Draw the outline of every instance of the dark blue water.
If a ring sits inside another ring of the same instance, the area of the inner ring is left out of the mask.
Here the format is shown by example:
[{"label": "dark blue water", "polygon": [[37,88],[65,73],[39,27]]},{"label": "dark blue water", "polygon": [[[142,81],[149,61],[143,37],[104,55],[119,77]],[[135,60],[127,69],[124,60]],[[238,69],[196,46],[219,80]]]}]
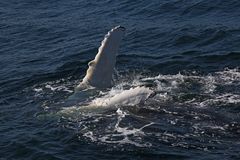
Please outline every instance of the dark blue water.
[{"label": "dark blue water", "polygon": [[[238,68],[240,64],[240,1],[236,0],[189,0],[135,1],[131,0],[113,1],[52,0],[46,1],[32,0],[2,1],[0,3],[0,152],[0,160],[25,159],[129,159],[240,159],[240,72]],[[117,76],[114,87],[93,98],[97,98],[122,91],[126,88],[145,85],[156,93],[143,104],[119,106],[99,112],[82,113],[77,110],[82,106],[64,107],[64,102],[73,92],[74,88],[81,80],[85,74],[88,62],[93,59],[104,36],[110,29],[118,25],[126,26],[127,30],[117,58]]]}]

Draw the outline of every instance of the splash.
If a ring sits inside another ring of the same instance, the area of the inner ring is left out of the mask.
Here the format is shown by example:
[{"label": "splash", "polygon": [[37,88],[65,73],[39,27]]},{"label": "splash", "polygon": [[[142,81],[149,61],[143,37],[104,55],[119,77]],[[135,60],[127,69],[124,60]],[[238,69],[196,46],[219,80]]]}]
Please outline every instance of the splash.
[{"label": "splash", "polygon": [[[66,107],[58,103],[57,109],[51,106],[51,103],[43,105],[48,113],[53,110],[57,110],[53,113],[59,117],[59,125],[69,129],[73,129],[80,139],[99,144],[103,144],[117,146],[123,146],[127,145],[139,147],[159,147],[159,143],[169,146],[185,148],[193,148],[199,150],[208,151],[214,149],[213,145],[219,143],[224,145],[228,145],[228,141],[223,139],[237,138],[240,132],[238,123],[239,119],[240,91],[240,73],[238,69],[227,69],[225,70],[206,75],[199,75],[195,73],[169,75],[145,76],[141,75],[135,76],[134,80],[129,81],[127,77],[122,76],[113,88],[96,92],[85,101]],[[33,89],[37,97],[45,98],[51,102],[53,98],[58,99],[61,103],[66,96],[67,90],[72,90],[71,85],[64,82],[53,82],[37,86]],[[56,95],[61,95],[62,92],[62,97],[56,98]],[[197,141],[202,138],[203,144]]]}]

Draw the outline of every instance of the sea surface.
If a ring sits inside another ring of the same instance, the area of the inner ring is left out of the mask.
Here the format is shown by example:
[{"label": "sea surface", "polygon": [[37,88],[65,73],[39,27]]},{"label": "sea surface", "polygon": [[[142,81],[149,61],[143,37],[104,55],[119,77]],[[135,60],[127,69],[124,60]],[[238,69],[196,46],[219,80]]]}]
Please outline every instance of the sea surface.
[{"label": "sea surface", "polygon": [[[137,0],[88,0],[50,0],[46,1],[34,0],[0,0],[0,160],[74,160],[95,159],[99,160],[108,159],[162,159],[166,160],[191,159],[240,159],[240,10],[240,0],[234,0]],[[74,88],[80,83],[86,72],[88,62],[94,58],[105,35],[109,30],[118,25],[122,25],[127,29],[117,57],[116,70],[114,77],[115,85],[111,88],[101,90],[85,99],[84,103],[95,102],[102,103],[114,96],[132,88],[145,86],[154,92],[146,101],[137,103],[137,97],[128,103],[102,108],[98,107],[82,112],[82,103],[73,103],[66,105],[67,100],[74,92]]]}]

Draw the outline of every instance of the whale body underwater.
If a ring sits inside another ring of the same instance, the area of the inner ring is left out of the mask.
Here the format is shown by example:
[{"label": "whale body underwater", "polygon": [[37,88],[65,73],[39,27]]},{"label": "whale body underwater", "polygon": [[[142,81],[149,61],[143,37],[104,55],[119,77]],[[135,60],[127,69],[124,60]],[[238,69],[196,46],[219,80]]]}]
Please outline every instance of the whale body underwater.
[{"label": "whale body underwater", "polygon": [[[109,89],[114,86],[113,77],[115,64],[116,62],[116,58],[120,44],[121,40],[122,40],[126,30],[123,26],[117,26],[112,29],[105,35],[104,39],[101,43],[101,45],[98,50],[98,52],[93,60],[88,63],[89,68],[87,69],[86,74],[82,81],[80,83],[75,89],[75,91],[73,95],[68,98],[71,100],[75,100],[79,102],[84,102],[99,91]],[[85,104],[84,108],[89,107],[89,108],[93,107],[106,107],[126,105],[136,105],[145,101],[153,92],[152,90],[144,86],[137,86],[120,92],[109,97],[103,97],[94,99],[90,101],[87,106]]]}]

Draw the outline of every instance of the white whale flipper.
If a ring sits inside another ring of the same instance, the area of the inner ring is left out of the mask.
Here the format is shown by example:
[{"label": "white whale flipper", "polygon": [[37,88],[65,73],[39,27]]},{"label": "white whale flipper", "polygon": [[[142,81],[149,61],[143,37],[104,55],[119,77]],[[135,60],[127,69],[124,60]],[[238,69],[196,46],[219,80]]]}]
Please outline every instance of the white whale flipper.
[{"label": "white whale flipper", "polygon": [[114,67],[116,62],[116,56],[119,46],[124,34],[125,30],[125,28],[121,26],[117,26],[110,31],[108,33],[105,37],[100,46],[94,60],[90,61],[88,64],[89,67],[85,76],[82,81],[76,88],[76,90],[80,90],[90,85],[90,86],[98,88],[104,88],[111,87],[112,85],[112,76],[114,71]]}]

